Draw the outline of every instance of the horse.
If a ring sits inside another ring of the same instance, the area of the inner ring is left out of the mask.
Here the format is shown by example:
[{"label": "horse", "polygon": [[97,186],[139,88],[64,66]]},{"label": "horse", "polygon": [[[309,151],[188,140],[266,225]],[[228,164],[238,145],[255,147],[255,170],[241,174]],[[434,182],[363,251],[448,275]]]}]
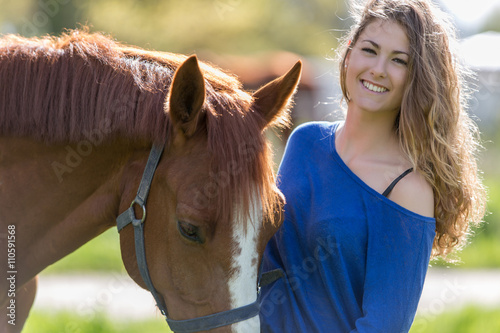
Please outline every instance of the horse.
[{"label": "horse", "polygon": [[[0,317],[1,332],[20,332],[28,315],[36,293],[38,273],[108,229],[118,225],[122,260],[127,273],[142,288],[149,289],[172,330],[182,332],[205,330],[216,332],[259,332],[257,300],[260,261],[267,242],[281,225],[284,198],[276,186],[271,147],[265,136],[266,128],[286,125],[288,111],[300,79],[301,65],[300,60],[286,73],[253,92],[245,92],[237,77],[193,56],[148,50],[121,43],[102,33],[90,33],[87,28],[68,31],[57,37],[26,38],[16,35],[7,35],[0,38],[0,229],[1,238],[0,305],[5,312]],[[238,312],[218,320],[211,318],[234,310]],[[205,326],[195,318],[219,321]],[[174,325],[195,320],[195,326]],[[253,312],[243,316],[241,308]]]}]

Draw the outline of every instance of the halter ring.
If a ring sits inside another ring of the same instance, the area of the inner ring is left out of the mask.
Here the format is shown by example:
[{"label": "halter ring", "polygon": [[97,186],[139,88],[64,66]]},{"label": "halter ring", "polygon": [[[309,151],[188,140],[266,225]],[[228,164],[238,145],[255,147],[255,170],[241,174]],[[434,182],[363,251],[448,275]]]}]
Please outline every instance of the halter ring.
[{"label": "halter ring", "polygon": [[130,206],[130,208],[133,208],[134,204],[135,204],[139,205],[142,209],[142,215],[141,219],[137,219],[135,216],[135,210],[133,209],[131,210],[132,218],[132,224],[135,226],[144,223],[146,216],[146,209],[144,203],[139,202],[138,198],[135,198],[132,202]]}]

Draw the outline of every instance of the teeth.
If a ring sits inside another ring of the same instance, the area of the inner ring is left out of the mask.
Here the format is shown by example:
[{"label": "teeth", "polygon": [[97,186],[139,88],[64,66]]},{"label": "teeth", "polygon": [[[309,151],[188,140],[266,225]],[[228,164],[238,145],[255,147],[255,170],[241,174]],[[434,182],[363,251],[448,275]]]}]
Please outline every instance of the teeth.
[{"label": "teeth", "polygon": [[362,81],[363,85],[368,89],[375,92],[383,92],[387,91],[387,89],[382,87],[379,87],[365,81]]}]

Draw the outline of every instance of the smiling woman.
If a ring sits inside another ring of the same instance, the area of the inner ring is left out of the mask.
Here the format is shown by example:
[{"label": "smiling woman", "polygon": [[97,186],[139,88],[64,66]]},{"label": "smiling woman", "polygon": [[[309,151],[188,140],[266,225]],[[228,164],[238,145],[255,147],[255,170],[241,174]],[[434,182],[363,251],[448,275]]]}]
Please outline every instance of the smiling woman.
[{"label": "smiling woman", "polygon": [[430,0],[369,0],[355,11],[356,22],[339,47],[340,82],[347,109],[345,122],[317,122],[301,125],[290,136],[279,171],[280,188],[287,199],[283,226],[270,241],[264,255],[265,269],[283,268],[289,278],[263,290],[262,332],[408,332],[413,321],[423,286],[430,257],[447,254],[464,243],[470,224],[479,222],[484,214],[485,195],[478,173],[474,154],[477,148],[476,128],[467,114],[461,70],[451,47],[454,35],[450,24]]}]

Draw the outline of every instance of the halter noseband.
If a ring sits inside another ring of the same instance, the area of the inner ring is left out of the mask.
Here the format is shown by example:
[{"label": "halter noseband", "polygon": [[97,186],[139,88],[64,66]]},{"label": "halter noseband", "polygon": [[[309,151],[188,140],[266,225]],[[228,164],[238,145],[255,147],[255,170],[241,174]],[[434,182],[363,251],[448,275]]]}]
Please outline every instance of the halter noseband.
[{"label": "halter noseband", "polygon": [[[280,269],[270,271],[263,274],[259,269],[257,293],[257,300],[250,304],[237,308],[201,317],[184,320],[173,320],[168,318],[168,313],[164,301],[153,285],[149,272],[146,259],[144,236],[144,225],[146,217],[146,202],[154,174],[164,149],[164,144],[160,145],[153,145],[135,198],[128,209],[122,213],[117,218],[117,228],[119,233],[127,224],[133,224],[134,230],[135,248],[138,268],[142,278],[155,300],[159,309],[166,320],[171,330],[180,333],[188,333],[209,330],[232,324],[252,318],[258,315],[260,311],[259,296],[261,287],[269,284],[277,280],[283,276],[283,271]],[[135,217],[134,204],[142,208],[142,217],[139,219]]]}]

